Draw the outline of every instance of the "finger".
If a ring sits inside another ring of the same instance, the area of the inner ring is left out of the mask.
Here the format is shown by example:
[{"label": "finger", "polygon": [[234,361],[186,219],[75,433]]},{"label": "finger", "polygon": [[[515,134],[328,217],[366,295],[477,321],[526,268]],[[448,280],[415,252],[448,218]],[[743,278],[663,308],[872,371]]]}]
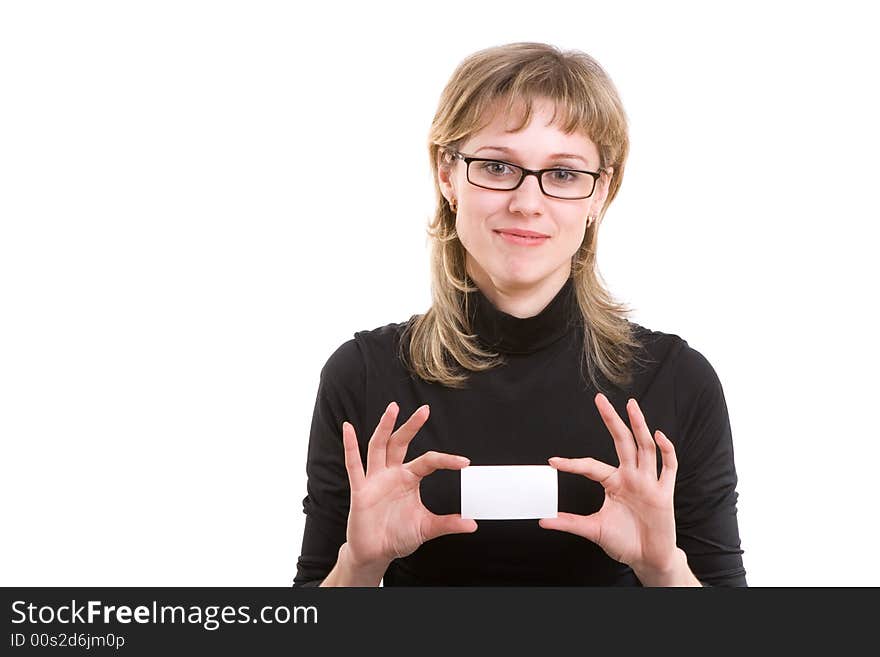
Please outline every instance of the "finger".
[{"label": "finger", "polygon": [[543,528],[564,531],[581,536],[594,542],[598,542],[600,535],[600,524],[594,513],[588,516],[579,515],[559,511],[556,518],[540,518],[538,524]]},{"label": "finger", "polygon": [[548,460],[551,466],[558,470],[583,475],[594,481],[601,483],[613,474],[617,469],[615,467],[597,460],[590,457],[578,458],[553,457]]},{"label": "finger", "polygon": [[635,399],[630,398],[627,404],[627,410],[638,447],[637,454],[637,469],[651,475],[653,480],[657,480],[657,469],[656,452],[657,448],[643,414]]},{"label": "finger", "polygon": [[399,409],[398,405],[392,401],[385,410],[379,421],[369,442],[368,448],[367,465],[367,476],[385,468],[386,458],[387,444],[395,423]]},{"label": "finger", "polygon": [[662,486],[669,488],[674,488],[678,464],[674,446],[670,440],[658,429],[655,434],[661,451],[661,457],[663,466],[659,480]]},{"label": "finger", "polygon": [[621,466],[636,467],[637,463],[636,449],[631,432],[617,413],[613,406],[601,392],[594,397],[601,416],[612,436]]},{"label": "finger", "polygon": [[430,540],[437,537],[449,534],[460,533],[471,533],[477,530],[477,524],[475,520],[462,518],[460,514],[455,514],[441,515],[431,514],[427,520],[427,527],[425,531],[426,540]]},{"label": "finger", "polygon": [[400,465],[403,463],[409,444],[418,431],[425,423],[429,415],[429,409],[428,405],[423,405],[412,414],[406,422],[393,433],[389,439],[386,456],[386,466],[390,467]]},{"label": "finger", "polygon": [[421,478],[425,477],[438,469],[461,469],[467,466],[471,461],[465,457],[433,451],[429,451],[415,459],[404,465],[404,468]]},{"label": "finger", "polygon": [[348,475],[350,487],[352,492],[356,492],[363,486],[365,479],[364,469],[359,450],[356,434],[353,426],[347,422],[343,422],[342,430],[345,461],[345,465]]}]

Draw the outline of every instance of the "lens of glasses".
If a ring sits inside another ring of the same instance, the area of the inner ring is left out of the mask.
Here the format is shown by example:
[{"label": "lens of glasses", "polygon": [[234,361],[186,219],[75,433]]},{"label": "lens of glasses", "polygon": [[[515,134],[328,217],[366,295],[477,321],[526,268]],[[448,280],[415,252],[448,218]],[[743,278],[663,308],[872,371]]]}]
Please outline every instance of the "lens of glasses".
[{"label": "lens of glasses", "polygon": [[[588,174],[565,169],[545,171],[542,176],[542,185],[547,194],[561,198],[582,198],[591,196],[595,182],[594,177]],[[472,161],[468,171],[470,183],[496,190],[510,190],[517,186],[522,175],[522,170],[518,167],[497,161]]]}]

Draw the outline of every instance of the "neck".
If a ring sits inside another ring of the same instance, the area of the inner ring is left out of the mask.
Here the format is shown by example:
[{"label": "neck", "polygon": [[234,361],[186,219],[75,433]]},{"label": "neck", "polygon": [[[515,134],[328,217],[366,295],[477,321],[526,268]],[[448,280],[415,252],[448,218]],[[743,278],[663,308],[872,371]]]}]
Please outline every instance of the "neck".
[{"label": "neck", "polygon": [[511,284],[505,281],[493,278],[467,254],[466,259],[466,272],[487,299],[498,309],[516,318],[527,318],[535,316],[543,310],[557,294],[570,276],[571,272],[570,262],[539,281],[521,285]]}]

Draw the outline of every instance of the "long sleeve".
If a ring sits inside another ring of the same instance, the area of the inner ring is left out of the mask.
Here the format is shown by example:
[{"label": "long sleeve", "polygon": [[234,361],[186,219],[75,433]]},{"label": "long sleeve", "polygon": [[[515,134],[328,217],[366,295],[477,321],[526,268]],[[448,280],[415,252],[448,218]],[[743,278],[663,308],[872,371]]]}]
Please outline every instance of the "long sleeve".
[{"label": "long sleeve", "polygon": [[737,480],[730,422],[722,386],[714,369],[704,356],[686,345],[678,363],[675,378],[675,395],[676,411],[680,421],[676,452],[679,464],[674,495],[678,545],[685,551],[691,571],[706,586],[747,586],[738,529],[736,504],[738,497],[736,490]]},{"label": "long sleeve", "polygon": [[[363,357],[355,340],[351,339],[341,345],[330,357],[321,371],[317,395],[312,419],[307,456],[307,494],[303,501],[303,511],[306,516],[300,556],[298,560],[293,586],[318,586],[329,573],[336,562],[339,548],[346,539],[347,518],[350,505],[350,488],[344,460],[344,449],[342,441],[342,422],[347,421],[353,425],[361,445],[366,444],[363,433],[366,429],[363,423],[366,382]],[[365,452],[360,457],[365,461]]]},{"label": "long sleeve", "polygon": [[[475,324],[487,344],[502,344],[510,356],[505,365],[472,375],[468,387],[458,390],[414,377],[399,356],[399,338],[406,323],[392,324],[357,333],[334,352],[321,371],[308,446],[304,533],[294,586],[318,586],[335,566],[339,549],[346,539],[350,494],[342,441],[342,421],[351,421],[357,433],[360,456],[364,463],[371,434],[390,399],[398,402],[404,418],[423,404],[430,404],[430,418],[413,443],[411,457],[430,451],[466,455],[478,464],[537,464],[552,455],[609,454],[615,449],[598,413],[593,412],[581,369],[583,330],[571,317],[577,317],[578,307],[563,297],[531,319],[503,316],[485,299],[479,307],[484,319]],[[678,546],[685,552],[692,572],[706,586],[746,586],[736,518],[737,483],[730,423],[721,383],[709,362],[677,335],[651,331],[645,342],[651,357],[633,388],[675,446],[679,464],[674,499]],[[613,560],[595,544],[569,533],[544,531],[535,521],[487,521],[476,532],[441,536],[426,542],[410,555],[393,560],[383,578],[384,586],[601,585],[638,586],[639,582],[632,570]],[[460,504],[458,478],[438,471],[420,481],[420,497],[427,508],[437,513],[454,513]],[[601,508],[601,487],[583,478],[571,477],[559,481],[560,504],[574,513],[589,514]]]}]

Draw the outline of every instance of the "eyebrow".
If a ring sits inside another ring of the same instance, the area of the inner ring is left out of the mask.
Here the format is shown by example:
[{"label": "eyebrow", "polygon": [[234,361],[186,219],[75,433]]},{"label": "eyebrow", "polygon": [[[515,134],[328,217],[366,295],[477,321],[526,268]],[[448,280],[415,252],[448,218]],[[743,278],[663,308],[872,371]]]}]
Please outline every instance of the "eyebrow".
[{"label": "eyebrow", "polygon": [[[589,166],[589,162],[582,156],[571,153],[556,153],[548,156],[548,159],[577,159],[583,161],[585,165]],[[494,150],[516,156],[515,151],[509,148],[500,146],[483,146],[474,151],[475,154],[482,150]]]}]

